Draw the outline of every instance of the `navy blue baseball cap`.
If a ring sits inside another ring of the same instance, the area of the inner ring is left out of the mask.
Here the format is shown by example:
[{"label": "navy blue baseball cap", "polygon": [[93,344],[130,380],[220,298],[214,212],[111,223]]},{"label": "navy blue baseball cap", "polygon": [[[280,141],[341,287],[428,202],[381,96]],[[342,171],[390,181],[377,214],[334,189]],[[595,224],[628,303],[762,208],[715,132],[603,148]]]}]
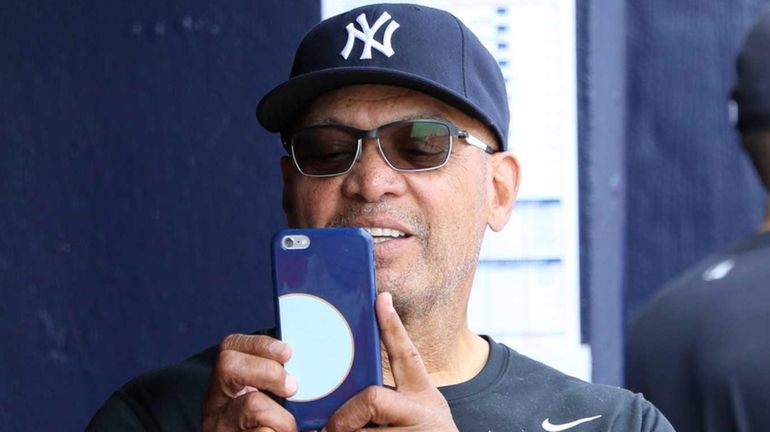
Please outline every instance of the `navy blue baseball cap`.
[{"label": "navy blue baseball cap", "polygon": [[320,22],[306,34],[298,47],[289,79],[275,88],[262,98],[257,107],[257,119],[267,129],[274,132],[285,132],[312,101],[324,93],[344,86],[360,84],[385,84],[409,88],[434,97],[454,107],[485,124],[495,133],[503,150],[507,149],[509,110],[505,84],[499,65],[492,55],[460,20],[446,11],[410,4],[376,4],[357,8]]},{"label": "navy blue baseball cap", "polygon": [[737,83],[733,90],[732,96],[738,107],[738,120],[737,127],[742,132],[747,132],[753,130],[770,128],[770,8],[766,8],[750,31],[741,49],[737,59]]}]

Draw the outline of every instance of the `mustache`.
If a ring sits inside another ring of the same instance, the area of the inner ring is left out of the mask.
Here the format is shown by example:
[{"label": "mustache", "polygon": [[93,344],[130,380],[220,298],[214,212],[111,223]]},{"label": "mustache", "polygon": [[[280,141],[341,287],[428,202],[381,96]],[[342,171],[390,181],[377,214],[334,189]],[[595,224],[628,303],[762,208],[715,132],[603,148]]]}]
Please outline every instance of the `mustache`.
[{"label": "mustache", "polygon": [[336,215],[331,218],[327,227],[346,227],[351,226],[353,220],[363,217],[374,217],[382,215],[386,215],[390,217],[394,217],[407,226],[412,234],[422,238],[426,237],[429,232],[427,224],[419,217],[415,214],[411,212],[396,208],[386,203],[380,202],[376,203],[367,203],[346,208]]}]

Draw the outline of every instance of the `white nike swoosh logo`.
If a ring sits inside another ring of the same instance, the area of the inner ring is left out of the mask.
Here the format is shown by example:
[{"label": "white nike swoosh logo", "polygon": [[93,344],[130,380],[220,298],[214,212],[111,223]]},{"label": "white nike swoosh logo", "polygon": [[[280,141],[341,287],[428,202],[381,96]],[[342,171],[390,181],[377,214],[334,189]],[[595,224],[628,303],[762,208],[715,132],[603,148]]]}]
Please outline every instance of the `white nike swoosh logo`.
[{"label": "white nike swoosh logo", "polygon": [[567,430],[584,423],[592,421],[602,417],[601,415],[591,417],[583,418],[568,423],[560,424],[552,424],[548,418],[543,421],[541,425],[544,430],[550,432],[559,432]]}]

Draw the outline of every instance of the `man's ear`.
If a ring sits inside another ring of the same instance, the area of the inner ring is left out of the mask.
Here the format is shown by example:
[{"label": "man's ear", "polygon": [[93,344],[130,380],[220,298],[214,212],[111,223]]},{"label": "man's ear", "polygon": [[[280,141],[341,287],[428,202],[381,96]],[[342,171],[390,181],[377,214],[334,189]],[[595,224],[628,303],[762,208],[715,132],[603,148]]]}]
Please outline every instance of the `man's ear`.
[{"label": "man's ear", "polygon": [[280,167],[283,181],[285,185],[289,181],[291,176],[296,172],[296,168],[291,157],[286,155],[285,155],[280,158]]},{"label": "man's ear", "polygon": [[492,170],[491,174],[490,203],[488,210],[487,224],[492,230],[497,232],[502,230],[509,220],[513,209],[518,192],[520,180],[520,167],[517,159],[511,152],[499,152],[492,155]]}]

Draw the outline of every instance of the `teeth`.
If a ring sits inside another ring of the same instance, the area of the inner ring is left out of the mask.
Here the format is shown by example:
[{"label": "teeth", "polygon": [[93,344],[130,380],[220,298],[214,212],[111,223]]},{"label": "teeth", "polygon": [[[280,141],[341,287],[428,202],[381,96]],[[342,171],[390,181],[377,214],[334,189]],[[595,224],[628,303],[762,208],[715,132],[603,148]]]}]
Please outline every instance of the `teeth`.
[{"label": "teeth", "polygon": [[397,230],[391,228],[373,227],[364,228],[374,239],[376,244],[377,243],[388,240],[390,238],[397,238],[406,236],[406,234]]}]

